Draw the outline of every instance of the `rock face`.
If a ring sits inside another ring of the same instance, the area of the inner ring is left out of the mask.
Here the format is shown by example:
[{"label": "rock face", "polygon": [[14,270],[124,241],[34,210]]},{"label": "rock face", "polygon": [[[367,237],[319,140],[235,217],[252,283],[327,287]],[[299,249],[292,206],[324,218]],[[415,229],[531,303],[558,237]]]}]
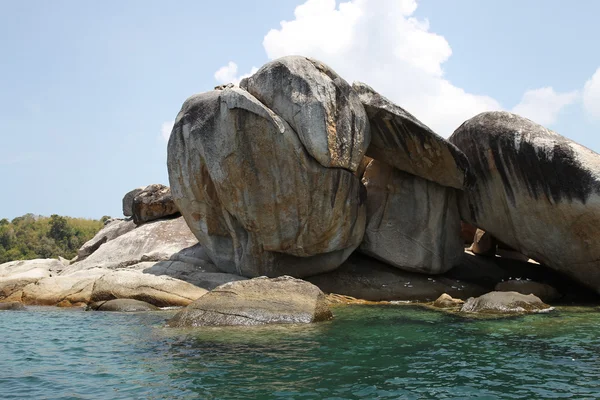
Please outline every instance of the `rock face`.
[{"label": "rock face", "polygon": [[41,279],[34,283],[29,284],[23,288],[21,301],[25,304],[38,305],[45,305],[52,306],[60,303],[64,306],[90,302],[93,285],[97,277],[92,274],[89,276],[78,276],[74,277],[68,276],[54,276]]},{"label": "rock face", "polygon": [[157,311],[159,308],[151,304],[142,301],[131,299],[114,299],[116,300],[103,301],[97,302],[90,305],[89,310],[100,311],[125,312]]},{"label": "rock face", "polygon": [[357,95],[349,84],[326,65],[316,60],[299,56],[289,56],[280,58],[266,64],[250,77],[243,80],[239,86],[248,91],[262,103],[286,121],[297,134],[300,141],[310,155],[325,167],[338,167],[352,171],[356,171],[370,142],[369,126],[365,112]]},{"label": "rock face", "polygon": [[435,183],[401,171],[376,160],[372,160],[365,170],[362,181],[367,190],[367,225],[363,242],[360,247],[361,251],[393,266],[407,271],[434,274],[443,273],[456,264],[465,249],[460,235],[461,225],[455,189],[444,187]]},{"label": "rock face", "polygon": [[459,298],[482,295],[491,289],[482,286],[457,279],[440,276],[433,277],[417,273],[412,273],[403,271],[358,253],[354,253],[341,267],[332,272],[305,278],[327,293],[334,293],[372,301],[391,301],[395,300],[408,301],[433,301],[444,293]]},{"label": "rock face", "polygon": [[77,261],[81,261],[97,250],[102,245],[107,242],[125,234],[135,229],[136,225],[132,220],[127,220],[115,219],[106,224],[94,237],[87,242],[79,249],[77,254],[78,258]]},{"label": "rock face", "polygon": [[206,289],[202,289],[188,283],[167,277],[141,273],[136,271],[117,271],[112,273],[104,275],[95,281],[91,295],[91,302],[102,301],[117,299],[134,299],[147,302],[159,307],[176,306],[186,306],[207,293]]},{"label": "rock face", "polygon": [[129,217],[133,216],[133,203],[134,199],[139,193],[143,191],[145,187],[141,187],[134,189],[125,194],[122,201],[122,205],[123,215],[127,217]]},{"label": "rock face", "polygon": [[21,301],[23,288],[30,284],[51,276],[62,270],[64,266],[60,261],[53,259],[35,259],[37,260],[15,261],[5,263],[0,265],[0,301]]},{"label": "rock face", "polygon": [[490,234],[480,229],[477,229],[473,241],[472,245],[470,249],[474,254],[486,256],[495,256],[497,249],[497,242],[495,238]]},{"label": "rock face", "polygon": [[371,128],[371,143],[367,150],[367,156],[386,163],[400,170],[439,184],[443,186],[463,189],[468,181],[469,163],[466,156],[452,144],[436,134],[429,128],[409,113],[376,92],[365,83],[355,82],[353,86],[366,110]]},{"label": "rock face", "polygon": [[169,260],[175,254],[186,248],[191,247],[197,244],[197,240],[181,217],[178,218],[154,221],[144,224],[104,244],[84,260],[72,264],[64,268],[62,275],[67,275],[77,271],[81,271],[96,268],[116,269],[122,268],[146,261],[164,261]]},{"label": "rock face", "polygon": [[167,324],[172,327],[187,327],[229,325],[253,325],[295,323],[308,323],[328,320],[333,317],[326,302],[325,295],[315,286],[307,282],[287,276],[271,279],[263,277],[244,281],[228,283],[215,289],[199,299],[174,316]]},{"label": "rock face", "polygon": [[[365,225],[364,188],[357,177],[344,168],[325,168],[310,155],[296,133],[285,121],[247,92],[238,88],[226,88],[190,97],[184,104],[176,120],[168,147],[168,169],[173,198],[188,224],[214,263],[221,271],[249,277],[290,275],[301,277],[331,270],[339,266],[361,242]],[[341,123],[336,135],[347,133],[349,142],[358,143],[360,134],[341,131]],[[351,113],[340,108],[339,113]]]},{"label": "rock face", "polygon": [[170,188],[159,184],[153,184],[146,187],[134,197],[132,207],[133,221],[138,224],[159,219],[166,217],[175,215],[179,212],[172,198]]},{"label": "rock face", "polygon": [[504,314],[548,311],[552,309],[550,306],[542,302],[538,297],[531,294],[525,295],[515,292],[491,292],[477,298],[469,298],[462,307],[460,311],[464,313],[487,313]]},{"label": "rock face", "polygon": [[567,274],[600,293],[600,231],[600,155],[561,136],[529,120],[507,112],[487,112],[470,119],[458,128],[449,140],[467,155],[476,178],[476,183],[460,200],[461,215],[464,220],[485,230],[501,241],[529,257]]},{"label": "rock face", "polygon": [[497,284],[495,288],[496,291],[509,292],[511,291],[527,295],[528,294],[532,294],[538,297],[545,302],[551,302],[561,297],[560,293],[553,287],[547,284],[526,280],[509,280]]}]

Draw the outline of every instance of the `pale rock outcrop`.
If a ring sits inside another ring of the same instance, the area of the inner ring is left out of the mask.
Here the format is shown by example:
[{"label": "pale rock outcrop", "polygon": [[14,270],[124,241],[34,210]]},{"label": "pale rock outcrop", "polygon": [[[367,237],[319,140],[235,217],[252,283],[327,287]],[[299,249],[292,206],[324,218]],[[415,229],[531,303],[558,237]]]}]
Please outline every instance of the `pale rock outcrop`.
[{"label": "pale rock outcrop", "polygon": [[336,269],[361,242],[365,225],[364,188],[356,176],[343,168],[325,168],[311,157],[293,129],[282,119],[247,92],[238,88],[226,88],[193,96],[186,101],[176,119],[168,147],[168,169],[173,198],[186,221],[213,262],[221,271],[249,277],[289,275],[302,277]]},{"label": "pale rock outcrop", "polygon": [[134,189],[125,194],[122,201],[122,205],[123,215],[127,217],[129,217],[133,216],[133,202],[135,197],[146,188],[144,187],[141,187]]},{"label": "pale rock outcrop", "polygon": [[93,268],[119,269],[147,261],[152,261],[156,262],[170,260],[172,256],[182,250],[197,244],[197,240],[186,224],[183,218],[178,218],[153,221],[142,225],[104,244],[84,260],[76,262],[63,269],[62,275],[67,275],[77,271],[87,270]]},{"label": "pale rock outcrop", "polygon": [[449,270],[458,262],[464,250],[464,245],[460,235],[461,225],[455,189],[445,187],[431,181],[404,172],[376,160],[372,160],[365,170],[362,181],[367,190],[367,224],[363,241],[360,247],[362,252],[403,270],[429,274],[438,274]]},{"label": "pale rock outcrop", "polygon": [[22,293],[22,289],[28,285],[56,274],[64,268],[64,265],[59,261],[55,259],[37,259],[33,260],[15,261],[5,263],[0,265],[0,301],[8,302],[11,301],[21,301]]},{"label": "pale rock outcrop", "polygon": [[395,268],[359,253],[354,253],[344,264],[334,271],[305,278],[327,293],[334,293],[372,301],[433,301],[444,293],[459,298],[466,298],[470,296],[477,296],[489,292],[490,288],[458,279],[442,276],[428,276],[423,274],[407,272]]},{"label": "pale rock outcrop", "polygon": [[326,65],[319,61],[301,56],[288,56],[271,61],[260,68],[257,72],[240,83],[240,87],[248,91],[268,108],[285,120],[297,134],[300,141],[309,154],[323,166],[344,168],[351,171],[356,171],[370,142],[369,126],[365,111],[357,95],[349,84]]},{"label": "pale rock outcrop", "polygon": [[459,201],[462,219],[479,227],[516,250],[541,263],[563,272],[600,293],[600,219],[600,155],[529,120],[507,112],[487,112],[478,115],[462,124],[449,139],[453,143],[467,155],[476,179],[474,186],[465,192]]},{"label": "pale rock outcrop", "polygon": [[551,302],[560,298],[561,294],[553,287],[547,284],[528,280],[509,280],[498,283],[495,288],[495,291],[510,292],[516,292],[527,295],[528,294],[532,294],[538,297],[545,302]]},{"label": "pale rock outcrop", "polygon": [[204,289],[200,288],[186,282],[164,276],[157,276],[150,274],[145,274],[138,271],[129,271],[124,270],[113,272],[102,276],[96,280],[92,289],[91,298],[91,302],[124,298],[145,301],[158,307],[177,306],[185,306],[196,300],[208,292]]},{"label": "pale rock outcrop", "polygon": [[371,142],[367,150],[368,156],[411,174],[439,184],[443,186],[463,189],[469,181],[469,163],[466,156],[455,146],[437,134],[412,115],[375,91],[365,83],[355,82],[353,88],[365,108],[370,123],[371,137]]},{"label": "pale rock outcrop", "polygon": [[306,323],[324,321],[334,318],[327,304],[325,295],[315,286],[305,281],[286,276],[270,279],[265,277],[255,278],[250,280],[228,283],[218,287],[188,306],[173,317],[167,324],[172,327],[186,327],[232,325],[254,325],[273,324]]},{"label": "pale rock outcrop", "polygon": [[173,200],[170,188],[160,184],[153,184],[146,187],[134,197],[132,208],[132,215],[134,223],[138,225],[142,223],[151,221],[171,216],[177,215],[179,211]]},{"label": "pale rock outcrop", "polygon": [[500,314],[506,314],[525,313],[549,311],[553,308],[544,303],[538,297],[531,294],[525,295],[515,292],[504,292],[494,291],[476,298],[470,298],[465,302],[460,311],[462,313],[477,313]]},{"label": "pale rock outcrop", "polygon": [[91,296],[93,284],[98,277],[98,275],[91,274],[90,276],[54,276],[41,279],[34,283],[29,284],[23,288],[21,300],[24,304],[53,306],[62,302],[62,305],[82,303],[89,303]]},{"label": "pale rock outcrop", "polygon": [[445,293],[438,298],[434,301],[433,306],[433,307],[440,308],[453,308],[461,306],[464,302],[464,301],[460,299],[456,299]]},{"label": "pale rock outcrop", "polygon": [[95,236],[84,244],[82,246],[78,251],[77,256],[77,261],[81,261],[97,250],[102,245],[110,241],[131,231],[136,228],[136,224],[130,219],[113,219],[106,224]]}]

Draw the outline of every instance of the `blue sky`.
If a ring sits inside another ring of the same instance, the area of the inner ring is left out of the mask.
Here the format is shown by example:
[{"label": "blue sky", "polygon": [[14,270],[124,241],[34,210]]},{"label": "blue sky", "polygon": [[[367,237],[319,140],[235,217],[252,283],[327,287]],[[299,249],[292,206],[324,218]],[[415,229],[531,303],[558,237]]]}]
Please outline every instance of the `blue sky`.
[{"label": "blue sky", "polygon": [[0,172],[3,190],[0,199],[0,217],[12,218],[29,212],[43,215],[58,214],[82,217],[121,216],[121,196],[130,189],[152,183],[167,183],[165,131],[188,95],[207,90],[224,81],[236,80],[273,58],[288,54],[303,54],[320,58],[348,80],[363,80],[411,112],[445,137],[464,120],[487,109],[514,110],[596,151],[600,151],[600,78],[599,25],[600,1],[518,0],[421,0],[354,0],[335,4],[334,0],[284,1],[104,1],[100,2],[7,0],[0,2],[0,119],[1,123]]}]

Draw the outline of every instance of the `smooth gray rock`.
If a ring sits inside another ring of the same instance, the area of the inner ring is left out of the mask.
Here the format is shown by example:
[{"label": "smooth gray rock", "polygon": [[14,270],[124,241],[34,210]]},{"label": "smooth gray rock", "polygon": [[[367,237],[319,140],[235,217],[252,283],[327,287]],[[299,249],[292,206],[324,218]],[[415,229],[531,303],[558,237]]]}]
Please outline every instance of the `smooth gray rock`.
[{"label": "smooth gray rock", "polygon": [[565,273],[600,293],[600,219],[600,155],[529,120],[507,112],[487,112],[478,115],[462,124],[449,140],[468,156],[476,181],[473,187],[462,195],[459,202],[461,215],[464,220],[483,229],[519,252],[543,264]]},{"label": "smooth gray rock", "polygon": [[88,307],[88,310],[101,311],[124,312],[133,312],[152,311],[156,311],[160,309],[153,305],[143,301],[132,299],[115,299],[113,300],[96,302],[92,304]]},{"label": "smooth gray rock", "polygon": [[364,108],[351,86],[328,66],[319,61],[301,56],[287,56],[272,61],[266,64],[250,77],[241,81],[240,87],[248,91],[267,107],[289,123],[310,155],[316,159],[322,166],[343,168],[355,172],[370,142],[369,126]]},{"label": "smooth gray rock", "polygon": [[372,301],[433,301],[445,292],[455,298],[466,298],[470,296],[478,296],[489,291],[489,287],[485,287],[462,280],[440,276],[429,276],[417,273],[406,272],[395,268],[359,253],[354,253],[342,266],[334,271],[305,278],[327,293],[334,293]]},{"label": "smooth gray rock", "polygon": [[290,275],[302,277],[337,268],[360,243],[364,232],[366,210],[364,205],[365,191],[358,178],[343,168],[325,168],[310,156],[296,134],[285,121],[247,92],[238,88],[226,88],[190,97],[184,104],[176,119],[168,147],[168,169],[173,198],[185,219],[214,264],[223,272],[249,277]]},{"label": "smooth gray rock", "polygon": [[403,270],[429,274],[439,274],[447,271],[457,264],[464,251],[464,244],[460,235],[461,225],[457,202],[456,189],[446,187],[399,170],[373,159],[365,170],[362,180],[367,190],[367,225],[360,251]]},{"label": "smooth gray rock", "polygon": [[125,194],[122,201],[122,205],[123,215],[127,217],[129,217],[133,216],[133,202],[136,195],[143,191],[145,187],[140,187],[135,189],[134,189]]},{"label": "smooth gray rock", "polygon": [[545,302],[551,302],[560,298],[561,294],[553,287],[547,284],[528,280],[511,280],[498,283],[495,288],[495,291],[511,292],[516,292],[527,295],[528,294],[532,294],[538,297]]},{"label": "smooth gray rock", "polygon": [[153,184],[146,187],[134,197],[132,207],[133,220],[136,225],[146,222],[177,215],[179,211],[172,198],[170,188],[160,184]]},{"label": "smooth gray rock", "polygon": [[549,311],[553,308],[544,303],[538,297],[531,294],[525,295],[515,292],[504,292],[494,291],[476,298],[471,297],[465,302],[460,311],[463,313],[479,313],[506,314],[525,313],[545,311]]},{"label": "smooth gray rock", "polygon": [[325,296],[318,288],[308,282],[287,276],[270,279],[262,277],[244,281],[227,283],[213,290],[181,311],[168,321],[167,325],[173,327],[187,327],[233,325],[254,325],[300,323],[309,323],[330,320],[333,316],[327,304]]},{"label": "smooth gray rock", "polygon": [[21,301],[23,288],[30,284],[51,276],[56,274],[62,270],[64,266],[59,260],[53,259],[36,259],[32,260],[14,261],[6,263],[0,264],[0,301]]},{"label": "smooth gray rock", "polygon": [[184,249],[196,245],[198,241],[186,224],[183,218],[178,218],[153,221],[142,225],[104,244],[84,260],[76,262],[64,268],[61,275],[67,275],[77,271],[81,271],[96,268],[116,269],[123,268],[143,262],[148,261],[156,262],[170,260],[173,255]]},{"label": "smooth gray rock", "polygon": [[77,257],[77,261],[81,261],[97,250],[102,245],[133,230],[136,226],[134,222],[130,219],[125,220],[121,219],[113,219],[104,226],[93,238],[88,241],[78,250]]},{"label": "smooth gray rock", "polygon": [[386,98],[382,96],[366,84],[359,82],[354,82],[353,88],[364,106],[369,119],[371,134],[371,142],[367,150],[367,156],[386,163],[398,169],[444,186],[463,189],[469,180],[469,163],[466,156],[455,146],[437,134],[412,115]]},{"label": "smooth gray rock", "polygon": [[156,275],[164,275],[190,283],[196,286],[207,290],[211,290],[225,283],[249,279],[238,275],[226,273],[224,273],[217,269],[212,263],[198,264],[191,264],[179,261],[163,261],[156,263],[148,262],[135,265],[129,268],[138,269],[145,273]]}]

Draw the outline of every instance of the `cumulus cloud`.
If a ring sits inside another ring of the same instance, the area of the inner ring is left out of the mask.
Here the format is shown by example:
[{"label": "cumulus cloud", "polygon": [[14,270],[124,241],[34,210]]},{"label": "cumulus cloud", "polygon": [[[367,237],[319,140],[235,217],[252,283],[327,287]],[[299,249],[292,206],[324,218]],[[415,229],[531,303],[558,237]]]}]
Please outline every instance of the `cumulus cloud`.
[{"label": "cumulus cloud", "polygon": [[242,79],[251,75],[255,73],[259,68],[253,67],[249,73],[239,76],[237,75],[238,71],[238,67],[236,63],[230,61],[227,65],[220,68],[215,72],[214,76],[217,81],[224,84],[229,83],[234,83],[235,85],[239,85],[239,83]]},{"label": "cumulus cloud", "polygon": [[337,7],[335,0],[309,0],[296,8],[294,20],[281,22],[281,26],[268,32],[264,39],[263,44],[269,58],[272,59],[287,55],[299,54],[314,57],[328,64],[348,81],[360,80],[368,84],[384,95],[405,108],[442,135],[447,136],[465,120],[480,112],[502,108],[492,97],[470,93],[454,85],[444,77],[443,64],[452,54],[450,46],[444,37],[430,31],[428,21],[411,17],[418,6],[415,0],[383,0],[379,1],[353,0],[341,3]]},{"label": "cumulus cloud", "polygon": [[552,87],[545,87],[526,91],[519,104],[514,107],[512,111],[515,113],[530,119],[535,122],[542,125],[550,125],[556,122],[559,112],[565,107],[571,104],[577,100],[579,96],[578,92],[574,91],[563,93],[556,93]]},{"label": "cumulus cloud", "polygon": [[592,118],[596,119],[600,119],[600,68],[598,68],[591,78],[585,83],[583,91],[583,101],[584,107],[586,111]]},{"label": "cumulus cloud", "polygon": [[174,121],[166,121],[168,122],[163,122],[161,126],[161,135],[164,140],[167,141],[169,140],[174,124]]}]

